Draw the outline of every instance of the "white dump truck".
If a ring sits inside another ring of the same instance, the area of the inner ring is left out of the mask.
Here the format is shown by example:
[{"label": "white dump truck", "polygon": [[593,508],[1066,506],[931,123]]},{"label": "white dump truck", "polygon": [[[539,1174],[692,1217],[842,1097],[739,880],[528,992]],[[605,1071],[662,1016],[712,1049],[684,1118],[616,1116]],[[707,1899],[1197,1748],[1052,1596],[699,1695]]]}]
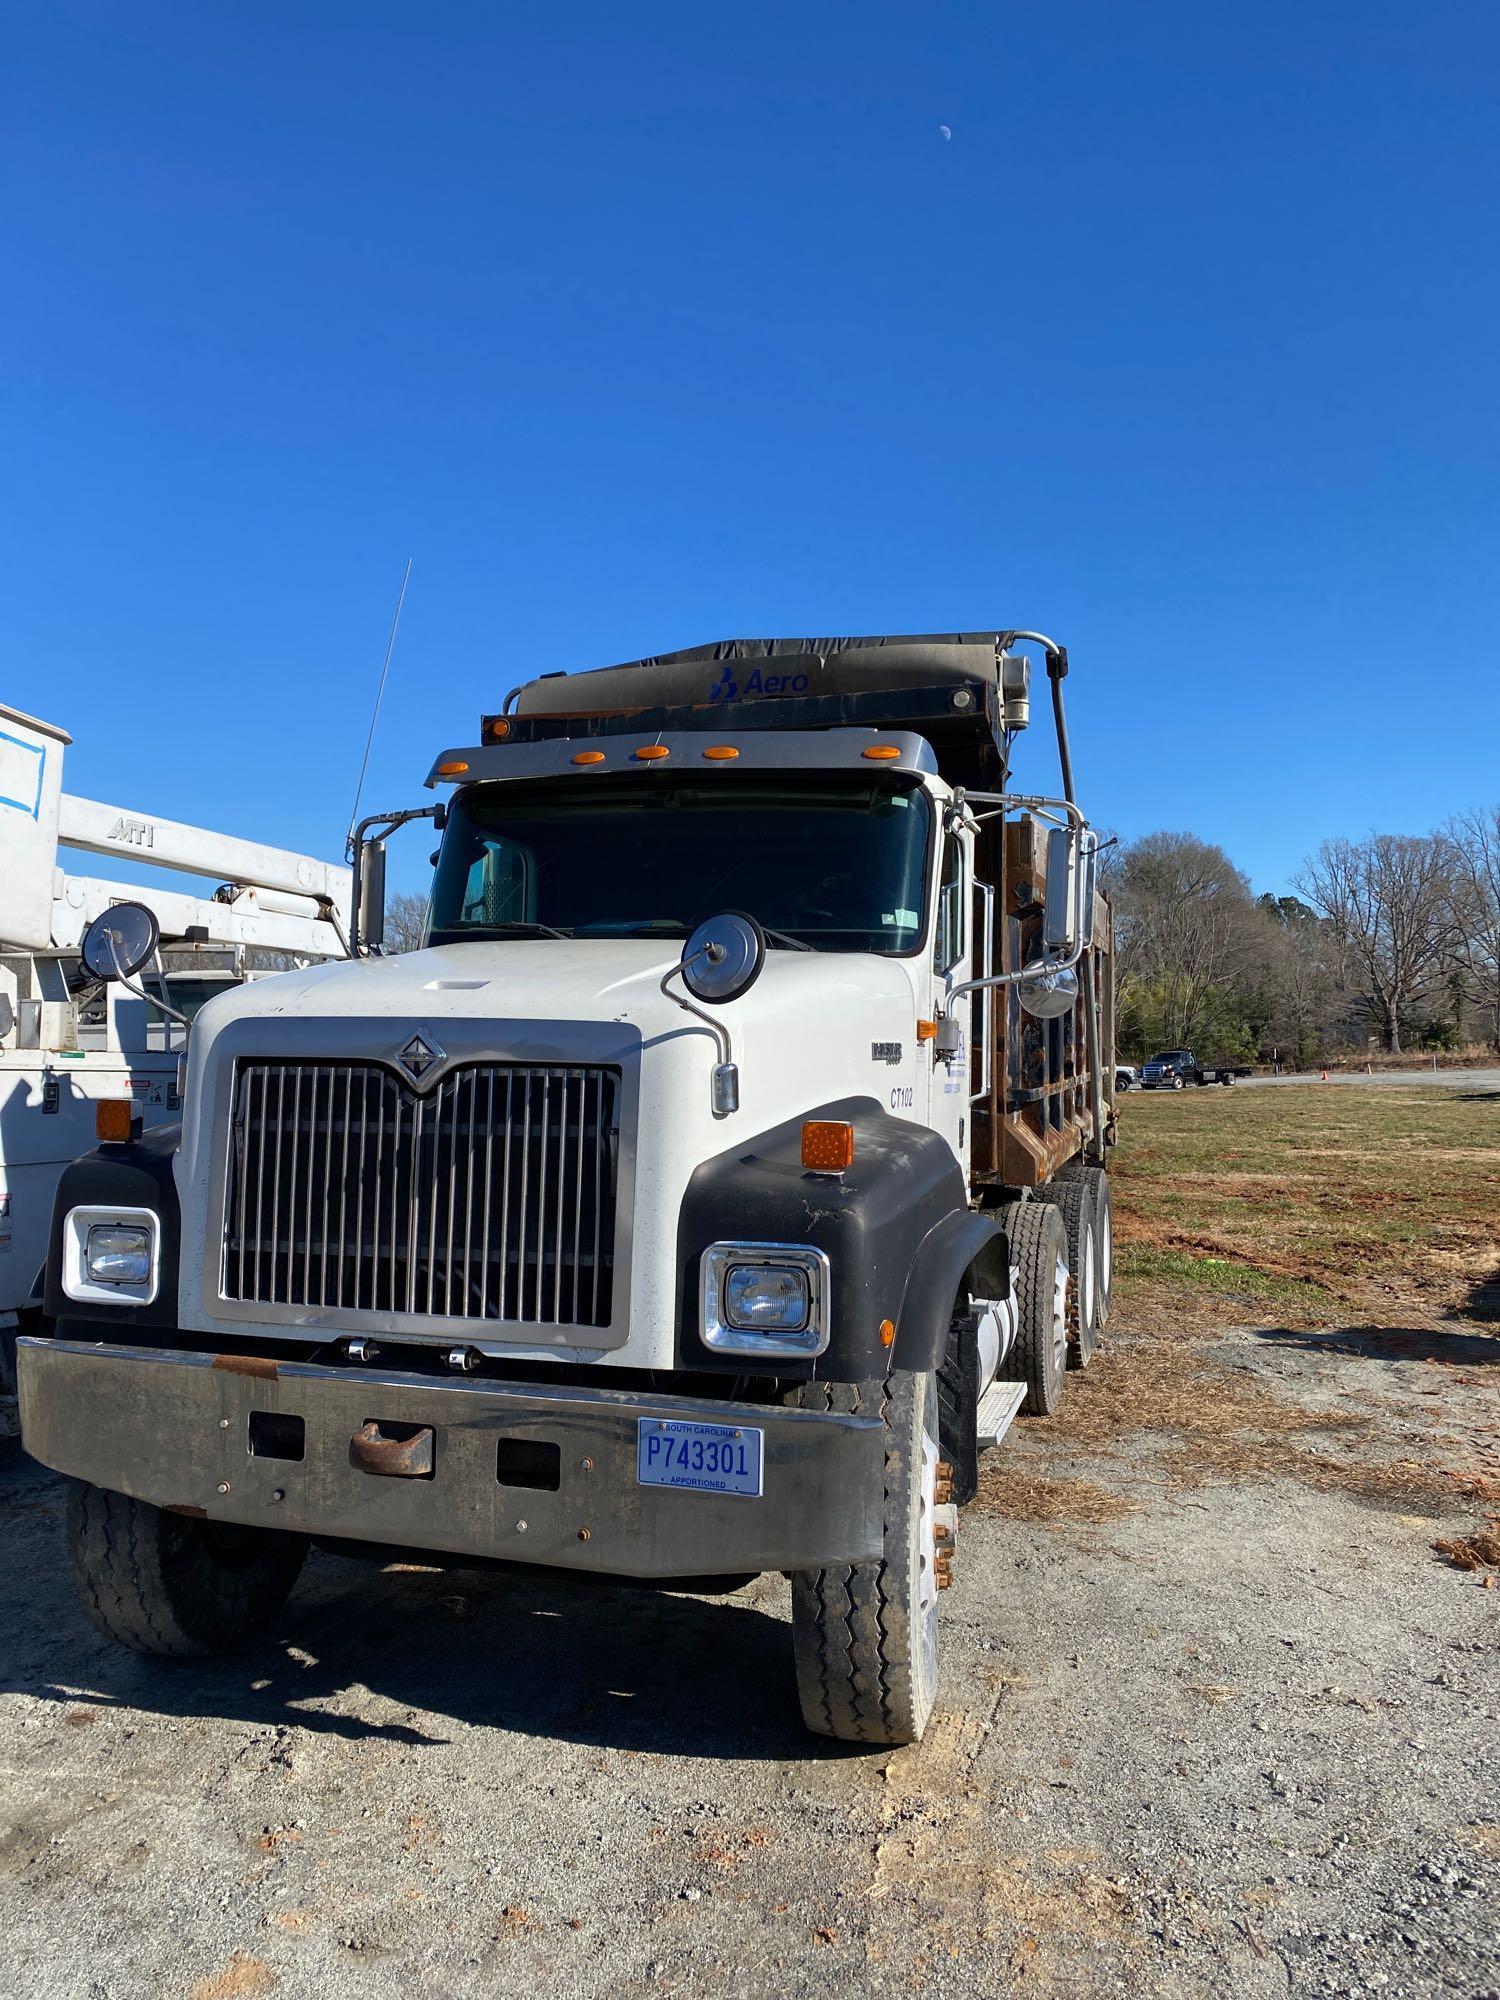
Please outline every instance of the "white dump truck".
[{"label": "white dump truck", "polygon": [[[106,1632],[145,1653],[196,1654],[249,1644],[277,1617],[312,1538],[723,1588],[767,1570],[790,1575],[796,1686],[811,1729],[866,1744],[919,1738],[938,1689],[940,1609],[980,1456],[1017,1414],[1047,1415],[1108,1314],[1114,1075],[1110,914],[1095,886],[1096,839],[1075,800],[1062,697],[1067,653],[1038,633],[996,632],[935,637],[738,641],[523,685],[429,772],[444,802],[363,822],[355,856],[356,958],[223,995],[194,1024],[179,1129],[102,1145],[67,1171],[58,1193],[46,1287],[51,1334],[20,1344],[25,1446],[76,1481],[67,1531],[85,1605]],[[411,818],[440,831],[425,949],[381,954],[385,838]],[[1012,788],[1010,748],[1031,717],[1029,643],[1046,659],[1063,777],[1051,791]]]},{"label": "white dump truck", "polygon": [[[144,1129],[179,1121],[178,1075],[187,1019],[210,994],[254,976],[247,960],[256,953],[306,961],[347,955],[351,870],[263,844],[65,793],[62,763],[71,738],[66,730],[0,703],[0,1432],[5,1428],[5,1398],[14,1393],[14,1335],[28,1309],[38,1307],[56,1189],[62,1170],[95,1142],[98,1105],[128,1106]],[[126,901],[145,907],[152,949],[140,966],[145,987],[90,970],[79,950],[88,926]],[[159,884],[144,890],[60,867],[62,852],[125,858],[152,871],[229,878],[208,898]]]}]

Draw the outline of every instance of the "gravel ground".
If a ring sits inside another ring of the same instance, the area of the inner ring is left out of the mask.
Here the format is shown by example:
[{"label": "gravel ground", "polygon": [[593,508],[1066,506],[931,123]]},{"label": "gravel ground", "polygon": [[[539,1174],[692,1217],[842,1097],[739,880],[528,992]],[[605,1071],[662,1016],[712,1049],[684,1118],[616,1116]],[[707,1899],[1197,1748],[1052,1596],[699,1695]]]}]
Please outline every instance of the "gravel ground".
[{"label": "gravel ground", "polygon": [[[10,1608],[0,1640],[0,1975],[8,1995],[220,1999],[267,1994],[871,1994],[1500,1994],[1495,1891],[1500,1878],[1500,1594],[1432,1554],[1433,1539],[1474,1526],[1473,1507],[1413,1514],[1259,1473],[1191,1488],[1169,1477],[1168,1436],[1141,1432],[1107,1459],[1059,1461],[1044,1425],[1026,1425],[1002,1448],[1010,1463],[1135,1502],[1137,1511],[1095,1527],[965,1515],[954,1589],[944,1598],[945,1694],[925,1744],[892,1754],[824,1746],[802,1733],[791,1685],[787,1586],[774,1578],[719,1600],[488,1572],[434,1572],[315,1557],[271,1644],[233,1665],[165,1667],[114,1650],[84,1624],[59,1561],[61,1483],[0,1447]],[[1408,1454],[1434,1433],[1431,1360],[1245,1331],[1222,1336],[1214,1359],[1256,1372],[1278,1396],[1384,1411],[1378,1450]],[[1464,1394],[1496,1414],[1496,1390],[1471,1371]]]},{"label": "gravel ground", "polygon": [[[1352,1085],[1436,1086],[1464,1094],[1472,1092],[1488,1094],[1500,1090],[1500,1068],[1457,1069],[1447,1068],[1365,1072],[1331,1070],[1326,1080],[1329,1084]],[[1322,1080],[1318,1071],[1283,1074],[1279,1076],[1267,1075],[1238,1079],[1234,1087],[1288,1086],[1318,1083]]]}]

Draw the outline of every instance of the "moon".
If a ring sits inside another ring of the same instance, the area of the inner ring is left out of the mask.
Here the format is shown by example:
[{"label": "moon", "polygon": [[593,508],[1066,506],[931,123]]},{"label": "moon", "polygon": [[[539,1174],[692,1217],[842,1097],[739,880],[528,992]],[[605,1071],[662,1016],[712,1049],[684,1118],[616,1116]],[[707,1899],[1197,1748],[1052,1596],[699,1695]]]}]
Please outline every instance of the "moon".
[{"label": "moon", "polygon": [[939,125],[938,129],[945,142],[951,141],[952,135],[951,127],[945,123]]}]

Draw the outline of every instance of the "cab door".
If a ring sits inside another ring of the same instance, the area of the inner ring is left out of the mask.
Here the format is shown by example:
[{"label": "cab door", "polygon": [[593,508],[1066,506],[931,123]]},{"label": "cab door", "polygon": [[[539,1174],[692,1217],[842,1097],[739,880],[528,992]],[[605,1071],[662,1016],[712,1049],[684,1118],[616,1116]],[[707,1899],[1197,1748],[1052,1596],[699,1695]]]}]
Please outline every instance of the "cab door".
[{"label": "cab door", "polygon": [[[933,948],[930,969],[932,1000],[930,1019],[947,1013],[946,990],[972,976],[974,941],[974,837],[971,827],[945,828],[939,853]],[[954,1011],[960,1030],[959,1050],[948,1056],[930,1055],[928,1124],[948,1141],[967,1178],[970,1158],[971,1030],[974,1006],[981,996],[967,995],[958,999]]]}]

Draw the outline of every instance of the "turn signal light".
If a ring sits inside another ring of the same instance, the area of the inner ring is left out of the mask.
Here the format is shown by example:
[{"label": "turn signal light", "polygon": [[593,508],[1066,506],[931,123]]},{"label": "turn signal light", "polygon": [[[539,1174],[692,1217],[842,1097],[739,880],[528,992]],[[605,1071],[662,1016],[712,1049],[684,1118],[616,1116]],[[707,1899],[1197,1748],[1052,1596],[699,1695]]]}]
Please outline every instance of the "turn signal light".
[{"label": "turn signal light", "polygon": [[863,749],[862,755],[865,759],[883,761],[898,759],[902,753],[898,745],[878,744]]},{"label": "turn signal light", "polygon": [[930,1020],[918,1020],[916,1024],[916,1039],[919,1044],[931,1041],[935,1038],[937,1030],[937,1022]]},{"label": "turn signal light", "polygon": [[596,765],[606,761],[606,753],[596,749],[578,751],[572,756],[571,761],[574,765]]},{"label": "turn signal light", "polygon": [[103,1144],[129,1143],[137,1127],[136,1107],[130,1099],[105,1099],[96,1104],[96,1138]]},{"label": "turn signal light", "polygon": [[484,737],[491,742],[500,742],[508,738],[511,728],[510,720],[500,717],[492,717],[487,719],[484,729]]},{"label": "turn signal light", "polygon": [[802,1127],[801,1140],[801,1159],[804,1169],[825,1172],[842,1172],[852,1165],[854,1154],[854,1129],[851,1123],[831,1121],[806,1121]]},{"label": "turn signal light", "polygon": [[468,773],[471,768],[467,760],[451,760],[439,764],[436,768],[436,774],[440,777],[452,777]]},{"label": "turn signal light", "polygon": [[635,759],[641,761],[658,761],[670,757],[670,750],[668,746],[657,744],[640,746],[632,754]]}]

